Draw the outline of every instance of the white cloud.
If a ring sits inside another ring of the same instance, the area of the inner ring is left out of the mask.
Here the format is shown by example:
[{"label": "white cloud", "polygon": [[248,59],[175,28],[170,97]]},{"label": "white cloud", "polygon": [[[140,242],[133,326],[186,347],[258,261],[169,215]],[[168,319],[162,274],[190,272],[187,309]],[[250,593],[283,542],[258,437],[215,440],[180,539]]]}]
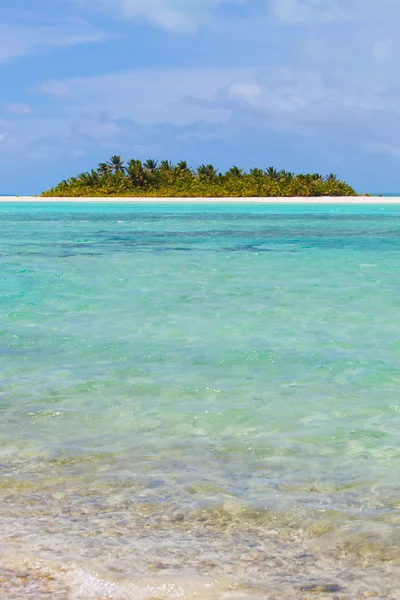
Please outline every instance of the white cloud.
[{"label": "white cloud", "polygon": [[262,93],[260,87],[257,83],[251,81],[247,82],[232,83],[228,88],[228,93],[230,97],[235,98],[256,106],[259,105],[261,99]]},{"label": "white cloud", "polygon": [[384,22],[391,23],[394,15],[399,15],[399,4],[398,0],[357,0],[267,0],[272,13],[278,22],[288,25],[301,24],[308,25],[317,21],[321,23],[325,22],[340,21],[344,22],[349,20],[364,24],[368,22],[374,25],[380,22]]},{"label": "white cloud", "polygon": [[[177,69],[157,69],[145,70],[141,69],[103,76],[71,79],[64,82],[60,81],[43,82],[37,90],[57,97],[58,101],[62,101],[63,97],[60,91],[64,90],[70,93],[63,99],[71,106],[71,110],[80,110],[90,114],[108,113],[120,118],[127,117],[142,125],[151,125],[157,123],[167,123],[175,125],[188,125],[200,119],[210,123],[224,121],[229,115],[229,110],[216,106],[210,106],[210,102],[216,101],[218,92],[230,84],[241,81],[247,82],[249,69]],[[201,102],[195,103],[190,102],[190,97],[207,103],[205,107],[200,106]]]},{"label": "white cloud", "polygon": [[271,9],[275,17],[282,23],[288,24],[303,23],[308,23],[315,20],[322,21],[331,21],[342,17],[346,13],[340,6],[337,0],[329,0],[329,3],[325,0],[270,0]]},{"label": "white cloud", "polygon": [[68,86],[64,82],[60,81],[47,81],[40,84],[38,88],[42,93],[55,97],[61,97],[59,98],[70,96],[71,92]]},{"label": "white cloud", "polygon": [[13,115],[20,116],[27,116],[33,114],[33,110],[28,104],[20,102],[13,102],[9,103],[4,103],[0,104],[0,110],[3,110]]},{"label": "white cloud", "polygon": [[26,25],[12,25],[0,23],[0,63],[18,57],[24,56],[45,48],[68,47],[85,43],[98,42],[109,38],[109,35],[83,24],[55,24],[52,26]]},{"label": "white cloud", "polygon": [[368,154],[389,156],[397,159],[400,158],[400,147],[398,144],[385,142],[373,141],[367,141],[362,144],[363,148]]},{"label": "white cloud", "polygon": [[194,31],[211,17],[217,7],[223,4],[242,4],[253,0],[210,0],[77,0],[93,6],[101,6],[113,11],[115,13],[116,8],[124,16],[131,19],[144,19],[152,23],[157,26],[168,30],[180,32],[190,32]]},{"label": "white cloud", "polygon": [[387,94],[387,88],[372,84],[368,77],[349,78],[344,76],[335,82],[327,83],[320,72],[308,69],[280,68],[257,69],[249,68],[226,69],[218,68],[134,70],[110,75],[45,82],[38,87],[38,92],[53,96],[63,113],[75,118],[83,114],[98,115],[105,114],[114,119],[129,119],[141,126],[150,126],[166,124],[177,126],[190,126],[200,121],[211,124],[223,123],[249,116],[277,130],[285,131],[295,127],[305,130],[325,123],[335,127],[341,123],[359,123],[361,119],[368,127],[373,114],[397,111],[397,94]]},{"label": "white cloud", "polygon": [[375,60],[380,61],[379,62],[388,60],[391,56],[391,52],[390,45],[385,41],[378,41],[372,44],[372,52],[375,59]]}]

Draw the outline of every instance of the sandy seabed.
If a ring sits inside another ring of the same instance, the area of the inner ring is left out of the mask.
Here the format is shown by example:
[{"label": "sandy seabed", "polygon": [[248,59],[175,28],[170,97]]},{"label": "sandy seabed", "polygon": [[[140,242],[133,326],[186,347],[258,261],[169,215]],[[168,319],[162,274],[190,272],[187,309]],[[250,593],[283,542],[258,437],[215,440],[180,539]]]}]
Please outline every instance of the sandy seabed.
[{"label": "sandy seabed", "polygon": [[[264,518],[256,512],[242,510],[240,503],[224,494],[222,504],[203,509],[192,508],[192,498],[208,492],[192,488],[187,506],[169,499],[170,491],[162,503],[157,503],[160,487],[141,488],[122,482],[110,495],[108,486],[82,483],[79,463],[63,461],[63,470],[69,474],[68,483],[55,484],[59,463],[53,458],[44,484],[3,483],[0,493],[0,597],[4,600],[150,600],[190,600],[346,600],[398,600],[400,586],[397,526],[399,520],[397,495],[387,496],[383,485],[374,486],[362,506],[347,488],[341,493],[358,516],[346,518],[346,512],[318,509],[317,518],[311,508],[301,513],[272,512]],[[400,205],[400,197],[236,198],[46,198],[22,197],[0,197],[0,203],[78,203],[171,204],[360,205]],[[363,519],[376,509],[382,511],[378,519]],[[28,460],[27,468],[32,480],[36,473]],[[14,467],[21,478],[22,463]],[[333,488],[334,498],[338,497],[340,489]]]},{"label": "sandy seabed", "polygon": [[185,204],[192,203],[218,203],[265,204],[353,204],[365,205],[388,204],[400,204],[400,196],[396,197],[374,197],[370,196],[336,197],[253,197],[247,198],[243,197],[237,198],[197,198],[141,197],[48,197],[22,196],[0,196],[0,202],[23,203],[31,202],[38,203],[86,202],[99,203],[164,203],[168,204],[173,203],[181,203]]}]

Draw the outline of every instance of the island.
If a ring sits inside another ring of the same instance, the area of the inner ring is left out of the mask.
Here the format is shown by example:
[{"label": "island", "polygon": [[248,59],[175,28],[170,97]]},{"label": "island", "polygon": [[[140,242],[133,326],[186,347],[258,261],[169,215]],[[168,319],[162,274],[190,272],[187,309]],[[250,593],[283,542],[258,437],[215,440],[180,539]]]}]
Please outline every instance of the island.
[{"label": "island", "polygon": [[158,161],[150,159],[143,162],[134,158],[126,162],[118,155],[114,155],[106,162],[101,163],[94,169],[63,181],[42,193],[41,197],[115,197],[204,198],[297,197],[323,197],[354,196],[358,195],[351,186],[342,181],[334,174],[324,176],[318,173],[308,174],[296,174],[285,170],[252,168],[247,172],[235,165],[224,173],[219,172],[212,164],[202,164],[194,170],[184,160],[174,164],[169,160]]}]

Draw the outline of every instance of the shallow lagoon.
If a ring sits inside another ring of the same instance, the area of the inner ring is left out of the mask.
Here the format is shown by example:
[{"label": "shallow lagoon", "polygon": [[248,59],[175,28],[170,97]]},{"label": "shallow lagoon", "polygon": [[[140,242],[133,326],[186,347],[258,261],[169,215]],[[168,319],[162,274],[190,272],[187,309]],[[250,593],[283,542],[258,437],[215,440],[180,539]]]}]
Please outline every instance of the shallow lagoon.
[{"label": "shallow lagoon", "polygon": [[400,206],[157,205],[0,204],[1,305],[0,336],[2,362],[0,440],[0,588],[5,598],[139,599],[200,597],[221,600],[398,597],[400,552],[400,299]]}]

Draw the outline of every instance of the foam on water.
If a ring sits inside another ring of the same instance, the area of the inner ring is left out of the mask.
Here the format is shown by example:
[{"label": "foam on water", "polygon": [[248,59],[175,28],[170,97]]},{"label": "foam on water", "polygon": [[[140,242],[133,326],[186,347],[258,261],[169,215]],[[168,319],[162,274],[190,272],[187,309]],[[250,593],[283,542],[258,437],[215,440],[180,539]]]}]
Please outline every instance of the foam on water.
[{"label": "foam on water", "polygon": [[399,301],[400,209],[396,206],[253,206],[18,204],[0,206],[1,297],[0,348],[2,359],[0,441],[0,588],[5,598],[46,597],[98,599],[205,598],[216,600],[271,598],[397,598],[399,585],[400,468],[400,305]]}]

